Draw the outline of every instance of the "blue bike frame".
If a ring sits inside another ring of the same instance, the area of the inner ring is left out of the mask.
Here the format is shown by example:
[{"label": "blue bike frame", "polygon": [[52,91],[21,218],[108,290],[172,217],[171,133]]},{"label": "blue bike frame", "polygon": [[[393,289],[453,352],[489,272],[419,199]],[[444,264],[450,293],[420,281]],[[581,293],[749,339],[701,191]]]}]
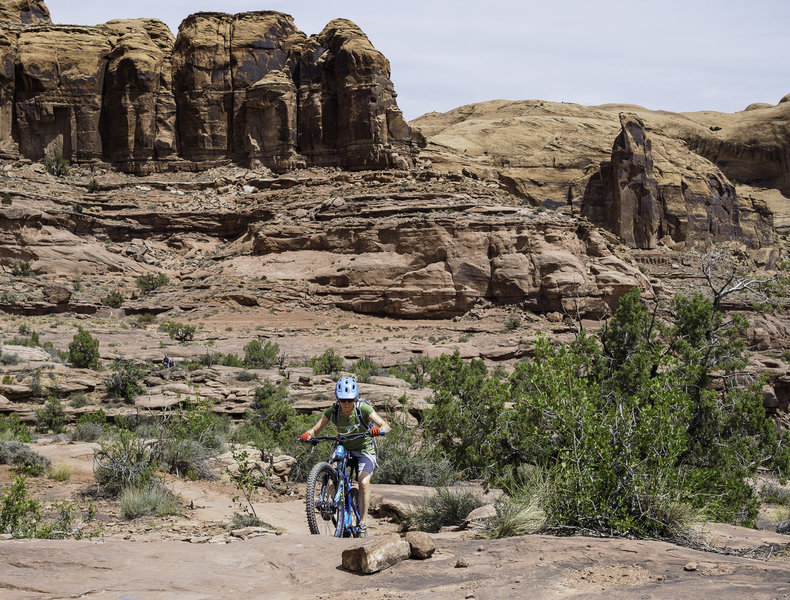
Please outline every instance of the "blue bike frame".
[{"label": "blue bike frame", "polygon": [[348,464],[349,456],[345,448],[342,444],[338,444],[335,448],[329,463],[334,465],[338,473],[341,484],[338,489],[335,498],[335,503],[339,511],[342,510],[344,515],[344,524],[342,537],[358,537],[360,516],[355,501],[351,492],[352,488],[351,477]]}]

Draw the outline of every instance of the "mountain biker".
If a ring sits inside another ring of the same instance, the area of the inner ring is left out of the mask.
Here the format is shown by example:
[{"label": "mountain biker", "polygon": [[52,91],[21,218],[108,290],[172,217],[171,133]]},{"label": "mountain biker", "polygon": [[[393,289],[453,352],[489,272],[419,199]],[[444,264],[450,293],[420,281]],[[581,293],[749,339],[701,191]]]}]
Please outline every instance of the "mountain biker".
[{"label": "mountain biker", "polygon": [[370,495],[370,479],[377,465],[376,447],[372,437],[386,434],[389,429],[388,425],[369,404],[359,397],[358,385],[354,377],[342,377],[335,386],[336,403],[325,410],[315,426],[300,436],[301,442],[308,442],[330,423],[334,423],[339,434],[347,434],[369,432],[371,436],[347,441],[344,445],[352,457],[358,461],[359,507],[360,512],[359,537],[367,537],[366,519]]}]

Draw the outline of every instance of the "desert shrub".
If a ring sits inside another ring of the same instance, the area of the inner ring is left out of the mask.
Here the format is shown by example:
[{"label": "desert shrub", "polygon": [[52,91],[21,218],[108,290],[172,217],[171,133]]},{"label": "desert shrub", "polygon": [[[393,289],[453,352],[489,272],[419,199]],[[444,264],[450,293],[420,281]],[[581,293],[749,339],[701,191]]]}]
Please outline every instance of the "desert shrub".
[{"label": "desert shrub", "polygon": [[406,363],[394,365],[388,369],[388,374],[392,377],[400,378],[409,383],[415,388],[425,387],[427,384],[431,359],[423,356],[413,357]]},{"label": "desert shrub", "polygon": [[410,508],[406,516],[406,523],[409,528],[429,532],[438,532],[442,526],[455,526],[461,524],[469,513],[485,504],[479,495],[471,491],[460,488],[452,488],[442,487],[425,496]]},{"label": "desert shrub", "polygon": [[355,375],[358,382],[363,383],[367,383],[372,375],[377,375],[382,372],[381,367],[371,359],[366,357],[363,357],[356,361],[352,367],[352,371]]},{"label": "desert shrub", "polygon": [[73,408],[81,408],[89,404],[90,401],[86,393],[81,391],[77,391],[69,395],[68,401],[69,405]]},{"label": "desert shrub", "polygon": [[521,326],[521,320],[516,313],[511,313],[506,319],[504,323],[504,327],[506,331],[513,331],[517,329]]},{"label": "desert shrub", "polygon": [[53,342],[47,341],[41,344],[41,348],[46,351],[54,362],[64,362],[68,360],[68,352],[63,351],[55,348]]},{"label": "desert shrub", "polygon": [[182,342],[191,341],[194,337],[196,326],[175,322],[167,322],[161,326],[168,334],[170,338]]},{"label": "desert shrub", "polygon": [[0,464],[8,464],[20,469],[33,476],[38,476],[51,466],[51,461],[47,458],[37,453],[28,446],[21,442],[17,441],[5,441],[0,443]]},{"label": "desert shrub", "polygon": [[53,434],[62,433],[65,429],[66,414],[61,402],[56,396],[51,396],[46,400],[43,408],[35,411],[35,427],[36,431],[44,433],[51,431]]},{"label": "desert shrub", "polygon": [[246,368],[256,368],[263,369],[270,368],[277,364],[277,357],[280,351],[279,345],[275,342],[266,341],[263,345],[259,339],[255,339],[246,344],[243,349],[245,354],[242,365]]},{"label": "desert shrub", "polygon": [[374,481],[379,483],[405,485],[444,486],[450,484],[454,476],[454,472],[449,461],[430,444],[422,442],[422,431],[404,423],[391,414],[386,418],[391,428],[386,435],[377,440],[377,446],[380,459],[373,476]]},{"label": "desert shrub", "polygon": [[100,449],[94,452],[94,477],[101,491],[113,495],[118,495],[122,490],[133,487],[144,487],[152,484],[155,479],[155,467],[152,459],[151,444],[139,437],[133,432],[127,430],[119,429],[112,438],[102,441]]},{"label": "desert shrub", "polygon": [[132,322],[132,326],[140,329],[144,329],[148,326],[153,324],[156,322],[156,318],[154,314],[150,313],[141,313],[134,318]]},{"label": "desert shrub", "polygon": [[12,203],[12,199],[9,193],[5,193],[3,196],[1,201],[2,205],[6,205],[10,206]]},{"label": "desert shrub", "polygon": [[57,177],[64,177],[69,175],[70,173],[69,161],[62,156],[62,154],[58,153],[52,157],[48,156],[44,158],[44,165],[47,172]]},{"label": "desert shrub", "polygon": [[248,382],[253,381],[258,379],[258,374],[245,370],[240,371],[235,377],[236,380],[242,382]]},{"label": "desert shrub", "polygon": [[104,381],[105,387],[108,395],[113,398],[122,398],[127,402],[132,403],[137,396],[145,390],[140,381],[144,376],[146,371],[132,361],[122,360],[118,360],[113,363],[112,367],[113,373],[108,376]]},{"label": "desert shrub", "polygon": [[29,497],[26,479],[21,473],[13,479],[7,494],[0,494],[0,533],[9,534],[18,538],[36,537],[36,531],[42,519],[42,512],[40,503]]},{"label": "desert shrub", "polygon": [[194,478],[210,479],[214,477],[208,465],[209,460],[218,454],[228,436],[229,426],[228,420],[212,412],[213,402],[206,399],[197,398],[193,401],[187,400],[182,408],[166,416],[160,424],[158,439],[155,445],[153,458],[160,468],[174,474]]},{"label": "desert shrub", "polygon": [[12,275],[16,277],[28,277],[31,273],[31,266],[29,261],[21,261],[12,266]]},{"label": "desert shrub", "polygon": [[[0,355],[0,364],[7,366],[18,364],[20,361],[19,356],[15,353],[11,353],[3,352]],[[12,343],[8,345],[13,345]]]},{"label": "desert shrub", "polygon": [[96,193],[100,191],[100,186],[96,179],[92,178],[89,182],[87,186],[87,189],[88,193]]},{"label": "desert shrub", "polygon": [[8,441],[15,440],[21,442],[31,442],[32,438],[29,427],[20,420],[19,415],[15,413],[7,415],[0,415],[0,441]]},{"label": "desert shrub", "polygon": [[109,291],[108,294],[101,299],[102,304],[111,308],[119,308],[123,305],[124,299],[123,295],[117,290]]},{"label": "desert shrub", "polygon": [[74,429],[71,433],[70,438],[72,441],[91,442],[95,442],[105,437],[107,430],[107,426],[97,423],[90,422],[86,423],[77,423]]},{"label": "desert shrub", "polygon": [[178,515],[182,513],[181,505],[177,497],[161,484],[155,483],[154,484],[137,487],[126,488],[120,495],[120,512],[123,519],[132,520],[142,516],[154,515],[159,516]]},{"label": "desert shrub", "polygon": [[92,337],[88,331],[80,328],[69,345],[69,360],[75,367],[96,369],[99,365],[99,343],[98,339]]},{"label": "desert shrub", "polygon": [[320,355],[314,356],[306,361],[306,366],[311,367],[316,374],[323,374],[330,375],[339,373],[342,370],[344,361],[343,357],[335,353],[334,349],[330,348]]},{"label": "desert shrub", "polygon": [[244,367],[244,361],[237,356],[237,354],[229,353],[224,355],[218,363],[224,366],[237,367]]},{"label": "desert shrub", "polygon": [[136,278],[136,284],[143,294],[147,294],[169,283],[169,279],[167,275],[161,273],[157,274],[148,274],[142,275]]},{"label": "desert shrub", "polygon": [[763,502],[778,504],[786,506],[790,506],[790,490],[770,482],[764,484],[759,491],[759,495]]},{"label": "desert shrub", "polygon": [[235,512],[232,517],[231,525],[232,529],[239,529],[249,527],[260,527],[265,523],[256,515],[249,512]]},{"label": "desert shrub", "polygon": [[49,478],[59,482],[64,482],[70,480],[72,472],[72,468],[71,465],[65,464],[60,464],[53,467],[48,471],[47,476]]},{"label": "desert shrub", "polygon": [[82,281],[81,277],[78,276],[73,279],[72,283],[72,287],[74,292],[81,291],[82,289]]}]

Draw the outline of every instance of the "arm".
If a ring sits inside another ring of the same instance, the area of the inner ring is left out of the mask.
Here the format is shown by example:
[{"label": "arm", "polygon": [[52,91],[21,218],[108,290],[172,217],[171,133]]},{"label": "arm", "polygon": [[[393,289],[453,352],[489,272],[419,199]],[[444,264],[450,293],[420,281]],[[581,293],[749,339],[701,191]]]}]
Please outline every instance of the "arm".
[{"label": "arm", "polygon": [[382,417],[381,417],[374,409],[369,418],[377,427],[386,431],[390,431],[390,427]]},{"label": "arm", "polygon": [[322,414],[321,418],[319,420],[308,432],[313,436],[315,436],[323,430],[329,422],[329,420],[326,416]]}]

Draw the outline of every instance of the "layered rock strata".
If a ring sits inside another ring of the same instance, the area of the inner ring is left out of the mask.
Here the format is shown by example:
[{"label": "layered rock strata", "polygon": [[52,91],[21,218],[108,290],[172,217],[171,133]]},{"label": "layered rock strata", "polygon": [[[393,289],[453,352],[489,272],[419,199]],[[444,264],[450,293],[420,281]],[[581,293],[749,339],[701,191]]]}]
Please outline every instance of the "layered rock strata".
[{"label": "layered rock strata", "polygon": [[153,19],[118,20],[94,27],[19,24],[35,22],[28,13],[18,16],[15,8],[0,25],[0,46],[6,59],[0,65],[0,150],[8,156],[20,155],[35,160],[59,154],[72,161],[107,161],[127,171],[139,173],[161,170],[170,164],[195,169],[228,160],[281,171],[304,166],[337,166],[350,169],[412,167],[418,148],[396,102],[388,62],[355,24],[345,20],[332,20],[320,34],[308,38],[296,28],[290,16],[270,11],[237,14],[199,13],[185,19],[175,40],[163,22]]},{"label": "layered rock strata", "polygon": [[[460,107],[443,114],[431,113],[414,121],[429,141],[423,156],[437,168],[460,171],[481,181],[494,183],[528,204],[585,216],[616,234],[632,248],[649,249],[658,246],[703,248],[715,243],[733,244],[745,250],[761,250],[776,246],[772,209],[781,212],[788,200],[780,195],[779,204],[766,205],[771,196],[752,189],[742,192],[729,178],[783,190],[783,162],[788,154],[788,102],[729,115],[718,113],[675,114],[620,105],[594,107],[534,100],[513,102],[499,100]],[[746,136],[747,123],[761,131],[764,137]],[[728,155],[718,150],[732,148]]]}]

